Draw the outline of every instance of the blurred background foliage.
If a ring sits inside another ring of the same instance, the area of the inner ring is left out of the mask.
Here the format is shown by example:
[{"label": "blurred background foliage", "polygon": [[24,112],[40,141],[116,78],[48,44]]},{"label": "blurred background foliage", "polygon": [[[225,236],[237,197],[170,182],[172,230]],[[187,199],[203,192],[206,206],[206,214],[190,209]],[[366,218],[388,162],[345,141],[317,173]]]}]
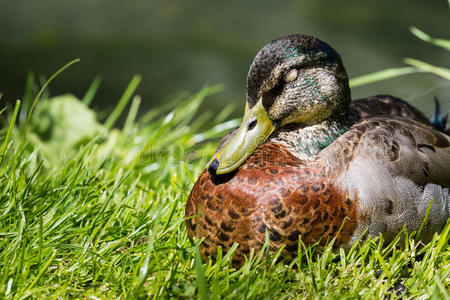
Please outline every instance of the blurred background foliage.
[{"label": "blurred background foliage", "polygon": [[[404,66],[403,57],[413,57],[437,66],[450,67],[450,57],[445,50],[419,40],[408,31],[410,24],[435,37],[450,38],[450,20],[448,2],[443,0],[357,1],[255,1],[155,0],[151,1],[97,0],[64,1],[54,0],[29,1],[23,0],[8,1],[0,0],[0,91],[3,95],[2,102],[12,102],[23,96],[27,73],[33,71],[36,76],[48,77],[57,69],[73,58],[80,57],[82,61],[54,80],[50,88],[52,95],[72,93],[80,99],[96,75],[101,76],[102,82],[92,105],[96,108],[113,107],[132,75],[138,73],[142,75],[142,81],[137,91],[142,96],[141,111],[159,105],[168,96],[183,90],[196,91],[206,84],[224,84],[223,92],[211,96],[202,106],[218,112],[231,103],[243,108],[245,96],[246,74],[253,57],[264,44],[281,35],[291,33],[304,33],[316,36],[332,45],[341,55],[350,77],[355,77],[388,68]],[[414,74],[358,87],[352,90],[354,99],[380,93],[391,94],[408,100],[430,116],[433,109],[433,96],[440,98],[444,111],[450,111],[450,83],[432,74]],[[241,115],[241,109],[237,109],[234,115]]]}]

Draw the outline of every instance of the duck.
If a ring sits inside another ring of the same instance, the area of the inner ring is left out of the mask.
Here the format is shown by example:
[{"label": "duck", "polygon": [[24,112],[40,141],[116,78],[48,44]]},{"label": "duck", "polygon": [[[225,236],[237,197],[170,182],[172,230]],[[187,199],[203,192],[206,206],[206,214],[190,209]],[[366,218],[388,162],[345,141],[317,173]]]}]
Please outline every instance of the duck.
[{"label": "duck", "polygon": [[232,264],[240,267],[252,253],[260,252],[268,238],[270,251],[281,249],[282,257],[291,258],[297,257],[299,240],[308,245],[325,245],[333,240],[333,247],[346,248],[369,237],[382,236],[385,242],[391,242],[404,227],[410,232],[417,231],[423,223],[420,239],[424,241],[440,230],[449,218],[450,156],[450,138],[442,117],[435,117],[434,126],[421,111],[401,99],[387,95],[379,95],[352,101],[347,73],[340,56],[331,46],[315,37],[299,34],[280,36],[266,45],[256,55],[248,72],[245,110],[241,125],[224,136],[212,158],[193,186],[186,203],[185,220],[188,235],[192,242],[199,241],[201,257],[214,259],[219,248],[226,253],[236,243]]}]

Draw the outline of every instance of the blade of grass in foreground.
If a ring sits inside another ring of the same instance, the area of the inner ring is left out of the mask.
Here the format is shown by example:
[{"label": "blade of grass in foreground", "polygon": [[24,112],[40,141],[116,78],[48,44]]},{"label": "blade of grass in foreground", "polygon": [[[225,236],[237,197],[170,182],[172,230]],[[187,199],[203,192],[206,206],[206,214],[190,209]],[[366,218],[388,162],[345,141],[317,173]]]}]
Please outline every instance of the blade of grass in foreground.
[{"label": "blade of grass in foreground", "polygon": [[0,165],[1,165],[7,149],[7,146],[9,142],[11,135],[11,133],[15,124],[19,109],[20,105],[20,100],[17,100],[15,105],[13,113],[10,121],[8,130],[3,144],[1,150]]},{"label": "blade of grass in foreground", "polygon": [[203,300],[204,300],[208,299],[207,294],[207,289],[204,271],[202,264],[202,261],[198,244],[195,247],[195,262],[196,280],[196,284],[198,292],[199,298]]},{"label": "blade of grass in foreground", "polygon": [[26,121],[25,121],[23,133],[23,139],[26,135],[29,122],[32,115],[32,113],[37,102],[40,98],[42,94],[50,83],[62,72],[74,64],[80,61],[80,59],[78,58],[71,61],[56,71],[44,84],[41,88],[37,95],[34,99],[28,112]]},{"label": "blade of grass in foreground", "polygon": [[94,79],[83,98],[82,97],[82,102],[89,106],[93,99],[99,87],[101,82],[101,78],[97,76]]},{"label": "blade of grass in foreground", "polygon": [[130,82],[115,108],[107,119],[104,125],[106,130],[108,131],[112,128],[119,117],[125,108],[130,99],[137,88],[141,80],[141,76],[139,75],[135,75]]},{"label": "blade of grass in foreground", "polygon": [[131,106],[128,114],[123,127],[123,131],[126,132],[130,129],[135,121],[140,105],[141,101],[141,97],[137,95],[135,95],[131,104]]}]

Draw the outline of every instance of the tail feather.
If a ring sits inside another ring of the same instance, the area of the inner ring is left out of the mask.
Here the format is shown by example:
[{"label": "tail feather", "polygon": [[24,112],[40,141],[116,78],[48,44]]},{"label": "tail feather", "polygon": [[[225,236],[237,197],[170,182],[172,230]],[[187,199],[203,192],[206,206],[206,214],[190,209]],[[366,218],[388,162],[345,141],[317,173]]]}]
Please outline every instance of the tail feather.
[{"label": "tail feather", "polygon": [[430,121],[431,125],[436,129],[448,135],[450,135],[450,127],[448,121],[448,113],[443,116],[442,116],[440,108],[440,104],[438,98],[434,96],[435,106],[435,111],[433,116]]}]

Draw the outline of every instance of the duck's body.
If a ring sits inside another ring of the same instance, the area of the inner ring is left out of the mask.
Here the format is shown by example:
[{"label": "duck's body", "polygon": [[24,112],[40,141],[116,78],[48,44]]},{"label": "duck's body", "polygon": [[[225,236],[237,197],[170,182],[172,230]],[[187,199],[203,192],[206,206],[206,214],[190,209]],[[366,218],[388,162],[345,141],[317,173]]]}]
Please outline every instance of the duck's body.
[{"label": "duck's body", "polygon": [[[405,226],[410,231],[418,229],[426,213],[430,199],[434,200],[423,236],[427,238],[442,226],[449,217],[450,155],[450,137],[434,129],[422,113],[402,100],[387,96],[380,96],[349,102],[348,80],[339,57],[331,47],[311,37],[297,35],[284,37],[270,43],[259,52],[249,72],[245,123],[224,138],[207,170],[202,173],[191,191],[186,208],[187,226],[190,237],[205,238],[200,248],[203,256],[215,255],[220,245],[226,252],[234,242],[239,244],[234,257],[236,264],[240,264],[253,247],[257,252],[265,242],[267,231],[273,250],[285,245],[284,255],[296,255],[299,237],[307,244],[323,243],[336,236],[336,246],[350,245],[364,232],[373,235],[383,234],[386,240],[390,240]],[[312,59],[312,63],[294,62],[301,56]]]}]

